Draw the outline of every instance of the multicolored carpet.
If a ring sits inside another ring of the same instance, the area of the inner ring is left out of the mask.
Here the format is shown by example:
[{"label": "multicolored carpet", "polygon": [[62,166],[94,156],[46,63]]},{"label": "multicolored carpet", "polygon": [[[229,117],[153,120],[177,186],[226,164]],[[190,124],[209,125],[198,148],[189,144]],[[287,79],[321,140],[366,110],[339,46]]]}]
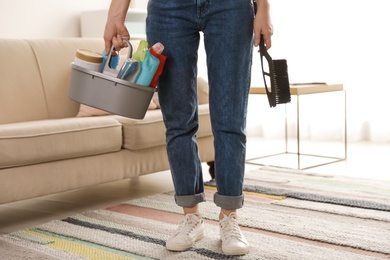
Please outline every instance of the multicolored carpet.
[{"label": "multicolored carpet", "polygon": [[217,220],[218,210],[211,200],[215,189],[212,182],[206,188],[207,202],[201,204],[201,210],[206,222],[206,237],[200,241],[190,250],[183,252],[170,252],[164,248],[166,239],[173,233],[181,219],[181,208],[175,205],[172,192],[160,194],[133,200],[105,209],[87,212],[0,237],[0,259],[162,259],[322,259],[390,259],[390,182],[375,181],[292,172],[263,169],[250,172],[246,175],[245,186],[245,207],[239,211],[239,220],[243,231],[251,245],[250,254],[239,257],[229,257],[222,254]]}]

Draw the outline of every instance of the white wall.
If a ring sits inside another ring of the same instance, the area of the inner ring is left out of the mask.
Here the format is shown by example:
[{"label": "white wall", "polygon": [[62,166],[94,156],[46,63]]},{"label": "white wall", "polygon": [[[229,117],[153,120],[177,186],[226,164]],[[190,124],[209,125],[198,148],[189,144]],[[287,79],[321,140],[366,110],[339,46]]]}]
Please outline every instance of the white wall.
[{"label": "white wall", "polygon": [[[56,37],[80,37],[80,13],[84,11],[108,9],[111,0],[0,0],[0,38],[33,38]],[[148,0],[132,0],[131,8],[144,8]]]}]

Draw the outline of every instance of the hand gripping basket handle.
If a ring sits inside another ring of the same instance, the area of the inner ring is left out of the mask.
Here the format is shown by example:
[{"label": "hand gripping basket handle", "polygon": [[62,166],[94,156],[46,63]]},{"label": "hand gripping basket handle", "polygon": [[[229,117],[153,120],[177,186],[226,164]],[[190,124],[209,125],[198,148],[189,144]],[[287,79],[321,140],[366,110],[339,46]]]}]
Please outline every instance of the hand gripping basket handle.
[{"label": "hand gripping basket handle", "polygon": [[[104,74],[108,74],[116,77],[116,76],[119,72],[119,71],[112,68],[110,66],[111,61],[112,53],[114,49],[114,45],[112,45],[111,49],[104,66],[102,72]],[[132,58],[133,51],[133,47],[129,40],[125,39],[123,39],[127,44],[129,49],[127,53],[127,57],[125,58],[129,59]],[[119,50],[117,54],[118,56],[119,54]]]}]

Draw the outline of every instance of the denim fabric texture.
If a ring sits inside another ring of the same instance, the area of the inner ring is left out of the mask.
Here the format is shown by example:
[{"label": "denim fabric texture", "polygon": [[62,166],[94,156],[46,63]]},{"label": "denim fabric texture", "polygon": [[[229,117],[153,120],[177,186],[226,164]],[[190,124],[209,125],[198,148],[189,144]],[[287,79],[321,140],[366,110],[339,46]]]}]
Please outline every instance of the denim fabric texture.
[{"label": "denim fabric texture", "polygon": [[198,118],[197,81],[197,64],[200,33],[204,33],[204,42],[207,59],[209,90],[210,117],[214,139],[215,157],[215,169],[217,189],[214,199],[215,204],[225,209],[237,209],[242,207],[244,198],[242,192],[245,167],[246,137],[245,133],[248,95],[249,91],[252,61],[253,39],[253,24],[254,14],[251,0],[148,0],[148,14],[146,23],[147,37],[150,46],[157,42],[163,43],[165,47],[163,54],[167,56],[164,71],[159,80],[158,90],[160,103],[166,128],[167,151],[175,190],[175,198],[178,205],[184,207],[191,207],[205,200],[201,163],[199,157],[196,137],[199,124]]}]

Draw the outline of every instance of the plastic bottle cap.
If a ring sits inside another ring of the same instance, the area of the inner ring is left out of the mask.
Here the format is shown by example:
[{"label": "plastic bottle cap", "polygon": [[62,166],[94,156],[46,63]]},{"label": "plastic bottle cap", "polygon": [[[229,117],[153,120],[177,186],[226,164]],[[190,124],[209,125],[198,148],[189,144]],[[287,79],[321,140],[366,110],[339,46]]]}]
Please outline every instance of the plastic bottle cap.
[{"label": "plastic bottle cap", "polygon": [[162,53],[164,49],[164,45],[162,43],[158,42],[152,46],[152,48],[156,53],[160,54]]},{"label": "plastic bottle cap", "polygon": [[83,49],[77,49],[76,53],[76,57],[80,59],[88,62],[97,63],[102,63],[103,59],[103,55],[97,52],[92,51]]}]

